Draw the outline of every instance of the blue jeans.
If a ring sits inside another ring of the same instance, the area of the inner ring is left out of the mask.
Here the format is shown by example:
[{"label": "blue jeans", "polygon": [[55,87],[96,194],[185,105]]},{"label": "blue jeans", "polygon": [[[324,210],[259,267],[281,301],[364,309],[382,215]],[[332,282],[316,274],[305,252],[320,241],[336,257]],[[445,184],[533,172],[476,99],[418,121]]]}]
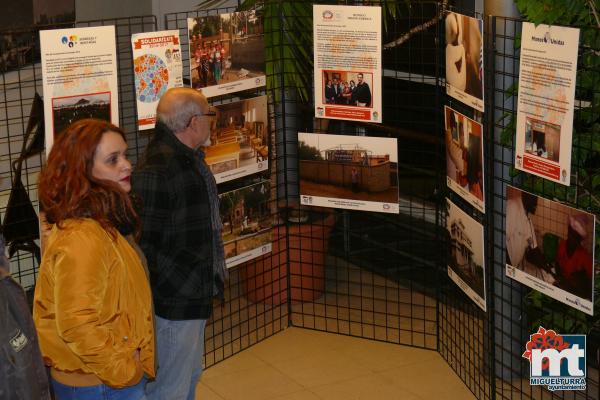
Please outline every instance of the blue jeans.
[{"label": "blue jeans", "polygon": [[204,331],[206,324],[206,320],[190,320],[172,321],[156,316],[155,321],[156,325],[155,332],[158,361],[157,378],[146,385],[146,395],[148,400],[194,400],[196,386],[202,372],[202,365],[204,349]]},{"label": "blue jeans", "polygon": [[146,382],[145,376],[138,384],[119,389],[112,388],[104,384],[86,387],[79,387],[67,386],[52,379],[52,384],[54,391],[56,400],[146,400],[144,389]]}]

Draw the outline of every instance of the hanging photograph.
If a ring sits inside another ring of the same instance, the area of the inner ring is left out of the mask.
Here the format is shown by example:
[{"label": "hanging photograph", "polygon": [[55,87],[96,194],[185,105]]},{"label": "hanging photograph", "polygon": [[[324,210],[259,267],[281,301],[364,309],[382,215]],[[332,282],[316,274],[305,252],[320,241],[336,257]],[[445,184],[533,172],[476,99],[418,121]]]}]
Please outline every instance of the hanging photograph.
[{"label": "hanging photograph", "polygon": [[593,315],[595,219],[595,215],[535,195],[507,185],[506,216],[506,275],[526,285],[587,314]]},{"label": "hanging photograph", "polygon": [[480,211],[485,213],[484,185],[482,125],[449,107],[445,106],[445,134],[447,177],[447,186],[466,200]]},{"label": "hanging photograph", "polygon": [[579,29],[545,25],[536,25],[524,21],[522,30],[515,147],[515,165],[518,169],[567,186],[570,185],[573,121],[579,38]]},{"label": "hanging photograph", "polygon": [[97,27],[44,30],[40,31],[40,36],[44,101],[46,153],[50,151],[55,136],[71,123],[84,118],[97,118],[106,120],[114,124],[119,125],[115,30],[114,26],[101,26]]},{"label": "hanging photograph", "polygon": [[220,209],[220,214],[222,222],[222,236],[227,267],[230,268],[265,254],[271,252],[271,237],[272,217],[269,209],[270,187],[269,180],[219,195]]},{"label": "hanging photograph", "polygon": [[307,205],[389,213],[399,213],[398,170],[397,139],[372,137],[307,133],[298,133],[298,149],[301,203]]},{"label": "hanging photograph", "polygon": [[260,87],[266,85],[265,68],[265,50],[263,28],[263,16],[260,10],[250,10],[239,12],[192,18],[187,18],[187,23],[189,38],[190,78],[193,88],[200,90],[207,98]]},{"label": "hanging photograph", "polygon": [[482,112],[484,111],[484,81],[483,20],[452,12],[448,12],[445,18],[445,39],[446,45],[445,49],[446,65],[446,90],[448,95]]},{"label": "hanging photograph", "polygon": [[133,53],[133,60],[138,126],[139,130],[154,129],[156,118],[156,107],[163,94],[170,88],[183,86],[181,51],[178,30],[164,31],[133,34],[131,38]]},{"label": "hanging photograph", "polygon": [[381,18],[381,7],[369,6],[351,6],[313,5],[314,43],[315,109],[315,115],[321,118],[368,121],[382,123],[382,105]]},{"label": "hanging photograph", "polygon": [[484,247],[484,230],[482,225],[463,211],[447,198],[447,229],[450,240],[450,253],[448,265],[448,275],[470,299],[472,299],[484,312],[486,310],[485,268]]},{"label": "hanging photograph", "polygon": [[204,149],[206,162],[215,177],[217,184],[266,170],[268,166],[269,151],[268,142],[267,96],[260,96],[241,101],[223,104],[215,106],[216,112],[215,120],[211,127],[211,145]]}]

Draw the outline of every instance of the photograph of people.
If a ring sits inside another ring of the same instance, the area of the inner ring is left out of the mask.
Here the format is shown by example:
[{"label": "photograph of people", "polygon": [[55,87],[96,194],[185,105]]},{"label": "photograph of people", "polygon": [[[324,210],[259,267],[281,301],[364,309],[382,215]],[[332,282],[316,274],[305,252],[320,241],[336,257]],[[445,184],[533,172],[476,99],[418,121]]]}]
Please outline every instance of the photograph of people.
[{"label": "photograph of people", "polygon": [[33,314],[42,353],[50,372],[55,395],[61,400],[93,400],[109,396],[113,398],[142,399],[147,378],[155,376],[155,348],[152,298],[144,256],[134,240],[140,229],[139,219],[129,198],[131,166],[126,157],[127,146],[124,131],[102,120],[84,119],[69,126],[55,141],[39,178],[39,195],[47,220],[53,226],[46,240],[34,297]]},{"label": "photograph of people", "polygon": [[485,212],[483,173],[483,160],[482,125],[445,105],[445,133],[447,180],[448,187],[467,200],[481,211]]},{"label": "photograph of people", "polygon": [[525,124],[525,153],[556,162],[559,162],[560,150],[560,126],[531,118],[527,116]]},{"label": "photograph of people", "polygon": [[[264,86],[265,69],[263,23],[261,14],[255,10],[193,18],[188,19],[189,48],[190,60],[190,74],[193,88],[201,89],[242,80],[250,80],[255,87],[256,78],[261,77],[258,81]],[[214,96],[220,94],[215,87],[216,92],[204,90],[206,96]],[[243,90],[252,87],[245,87],[237,90]]]},{"label": "photograph of people", "polygon": [[456,98],[464,103],[483,111],[483,24],[481,20],[452,12],[448,12],[445,19],[446,57],[446,80],[449,95]]},{"label": "photograph of people", "polygon": [[[512,268],[510,276],[556,299],[573,306],[573,298],[578,298],[577,307],[584,312],[591,312],[593,302],[593,254],[595,217],[593,215],[532,194],[513,187],[507,186],[506,215],[506,263]],[[532,281],[540,283],[533,287]]]},{"label": "photograph of people", "polygon": [[371,89],[373,77],[371,73],[323,70],[323,81],[324,85],[323,92],[323,103],[328,104],[334,104],[346,106],[363,107],[372,108],[372,94]]}]

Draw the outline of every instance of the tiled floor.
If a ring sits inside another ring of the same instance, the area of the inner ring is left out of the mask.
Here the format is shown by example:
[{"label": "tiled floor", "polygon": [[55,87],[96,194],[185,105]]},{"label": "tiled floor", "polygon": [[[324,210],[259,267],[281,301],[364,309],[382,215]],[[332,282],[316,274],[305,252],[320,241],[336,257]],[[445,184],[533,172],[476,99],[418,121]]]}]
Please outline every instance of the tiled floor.
[{"label": "tiled floor", "polygon": [[197,400],[327,400],[392,399],[415,400],[444,399],[470,400],[474,397],[437,352],[410,347],[297,328],[289,328],[206,370],[197,388]]}]

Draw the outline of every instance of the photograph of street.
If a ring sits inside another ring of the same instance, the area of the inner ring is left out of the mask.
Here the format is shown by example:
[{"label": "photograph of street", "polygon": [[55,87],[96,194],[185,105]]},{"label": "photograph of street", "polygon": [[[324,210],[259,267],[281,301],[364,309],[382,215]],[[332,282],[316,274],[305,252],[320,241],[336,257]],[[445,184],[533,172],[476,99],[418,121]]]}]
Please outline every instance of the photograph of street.
[{"label": "photograph of street", "polygon": [[222,236],[227,266],[232,267],[271,251],[271,236],[272,218],[268,205],[270,194],[270,185],[268,180],[236,190],[224,193],[219,195],[221,220],[222,224]]}]

